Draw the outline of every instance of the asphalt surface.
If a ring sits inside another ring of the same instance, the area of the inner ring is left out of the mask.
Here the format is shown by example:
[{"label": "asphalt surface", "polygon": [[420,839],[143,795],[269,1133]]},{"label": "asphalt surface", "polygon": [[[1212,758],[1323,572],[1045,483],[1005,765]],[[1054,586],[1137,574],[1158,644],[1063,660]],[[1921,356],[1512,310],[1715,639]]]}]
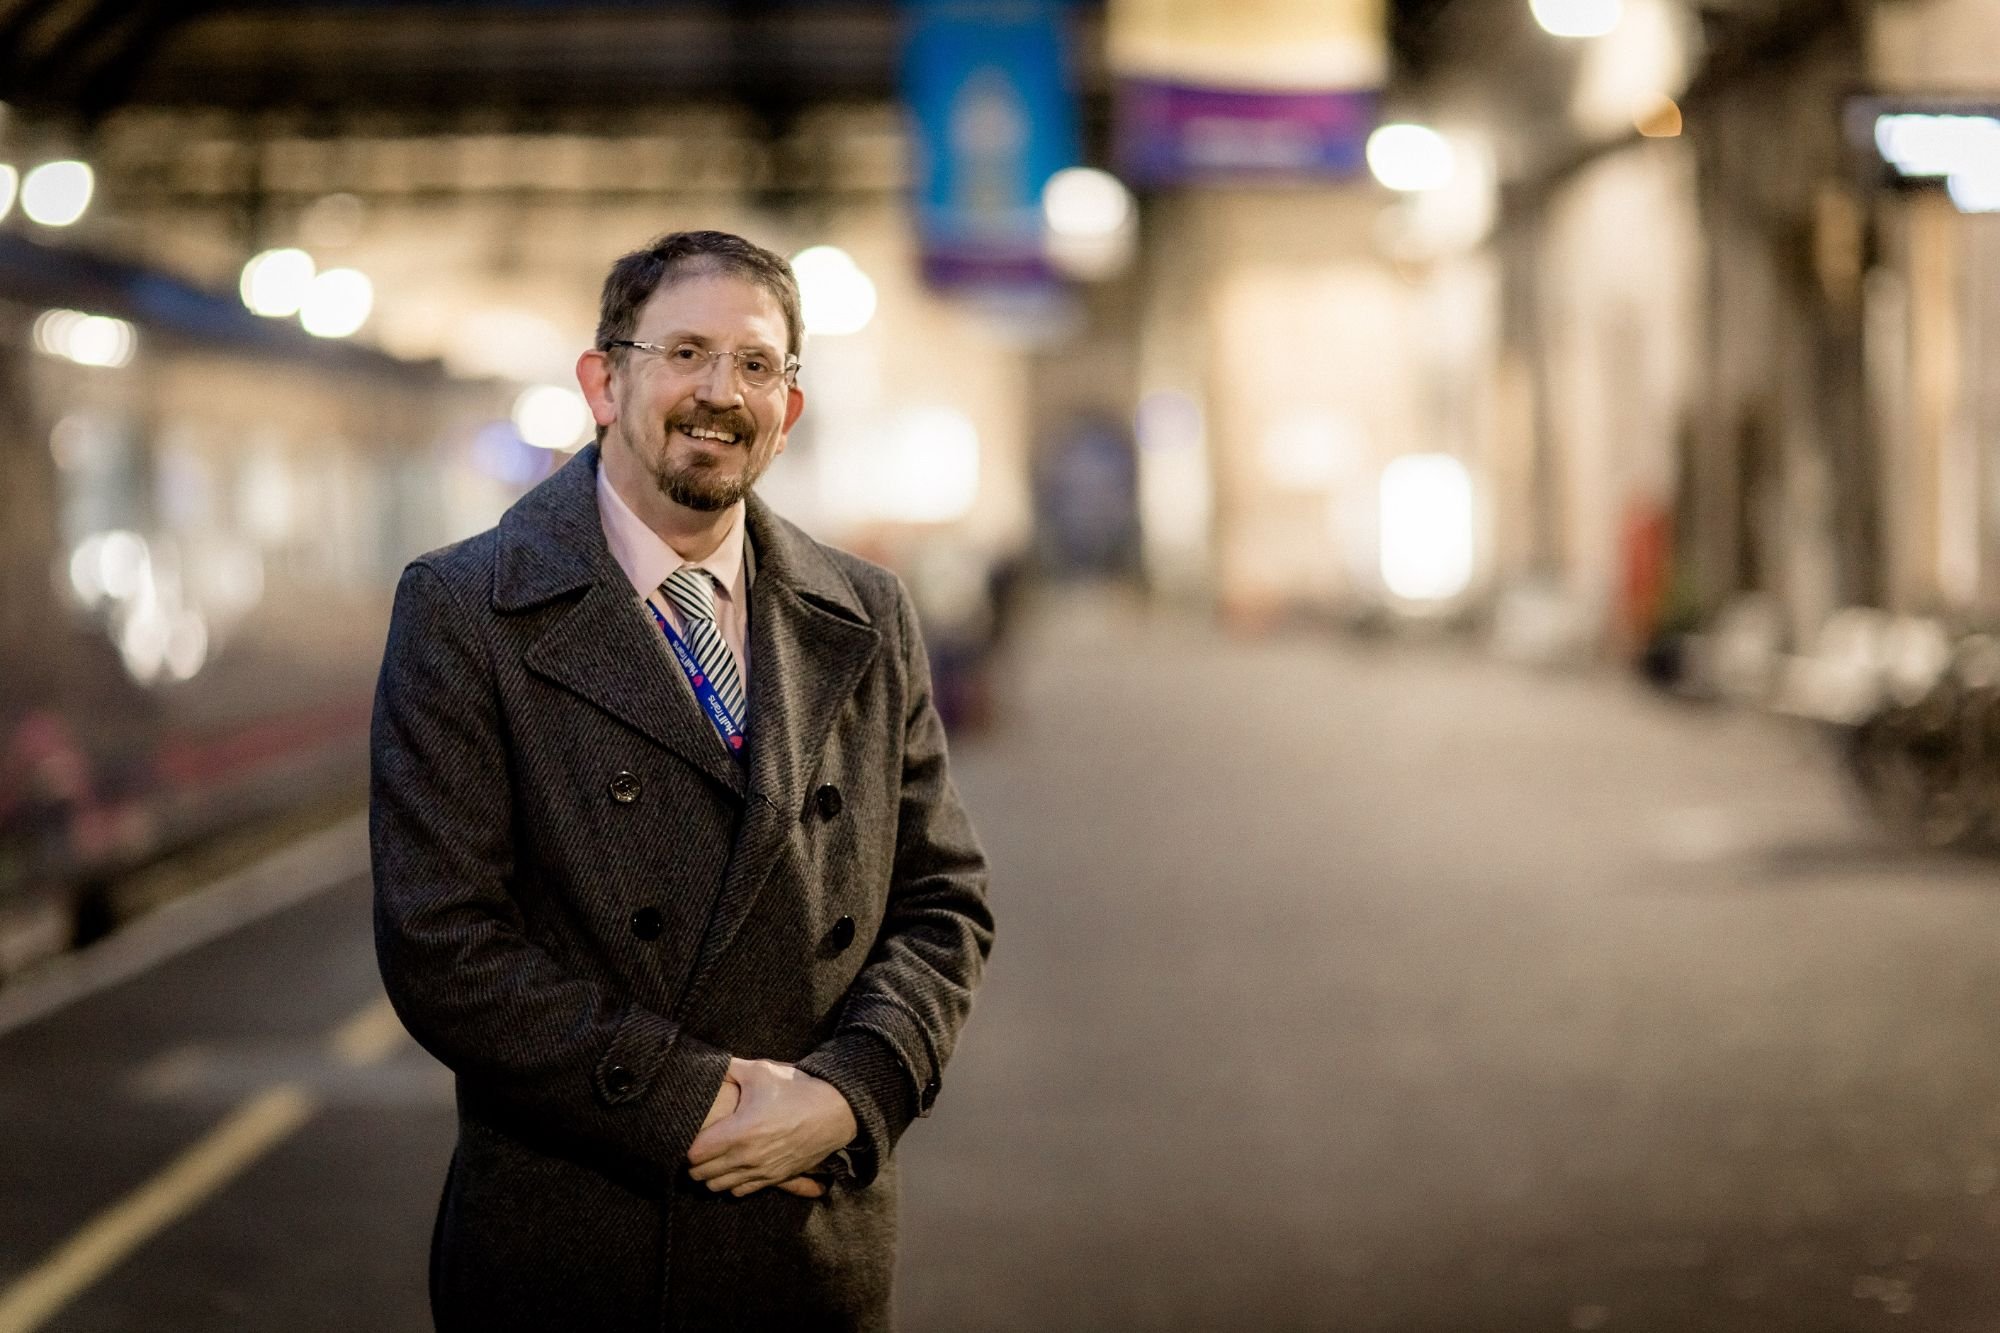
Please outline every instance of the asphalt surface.
[{"label": "asphalt surface", "polygon": [[[1612,676],[1541,675],[1441,648],[1366,648],[1311,634],[1233,640],[1198,622],[1073,600],[1040,617],[1011,654],[999,729],[957,745],[957,773],[996,866],[997,955],[936,1112],[905,1138],[901,1316],[908,1330],[1708,1330],[1764,1333],[2000,1329],[2000,878],[1995,863],[1901,853],[1874,837],[1815,738],[1766,717],[1670,704]],[[335,1056],[329,1035],[377,1002],[363,883],[354,880],[0,1038],[0,1291],[266,1086],[307,1088],[315,1107],[304,1124],[68,1302],[44,1327],[59,1330],[421,1330],[425,1245],[453,1129],[447,1079],[406,1040],[360,1064]]]}]

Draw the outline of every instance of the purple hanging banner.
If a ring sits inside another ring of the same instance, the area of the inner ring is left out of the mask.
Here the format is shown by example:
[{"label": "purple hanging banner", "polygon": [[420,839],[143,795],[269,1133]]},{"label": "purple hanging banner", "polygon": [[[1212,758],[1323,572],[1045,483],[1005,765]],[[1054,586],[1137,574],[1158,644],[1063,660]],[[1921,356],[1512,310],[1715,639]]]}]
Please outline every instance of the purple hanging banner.
[{"label": "purple hanging banner", "polygon": [[1376,122],[1378,95],[1372,90],[1298,91],[1247,91],[1194,86],[1152,79],[1129,78],[1119,81],[1117,158],[1128,180],[1137,185],[1154,187],[1251,178],[1349,178],[1365,169],[1364,145]]}]

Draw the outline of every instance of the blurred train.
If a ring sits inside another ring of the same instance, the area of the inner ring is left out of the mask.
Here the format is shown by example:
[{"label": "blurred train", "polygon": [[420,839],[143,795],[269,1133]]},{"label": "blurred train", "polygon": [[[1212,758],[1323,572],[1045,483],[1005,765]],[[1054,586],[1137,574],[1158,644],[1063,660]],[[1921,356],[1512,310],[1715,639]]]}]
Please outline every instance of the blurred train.
[{"label": "blurred train", "polygon": [[508,392],[255,316],[235,300],[133,265],[0,234],[0,599],[0,981],[28,961],[110,928],[120,910],[110,890],[133,870],[232,824],[361,789],[372,686],[395,577],[409,556],[484,526],[559,459],[524,444],[505,422]]}]

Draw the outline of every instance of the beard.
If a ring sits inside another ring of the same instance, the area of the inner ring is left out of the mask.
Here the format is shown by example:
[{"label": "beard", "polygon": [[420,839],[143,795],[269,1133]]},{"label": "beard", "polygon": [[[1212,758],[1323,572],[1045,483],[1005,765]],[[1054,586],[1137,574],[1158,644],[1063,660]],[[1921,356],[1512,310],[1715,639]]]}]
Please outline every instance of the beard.
[{"label": "beard", "polygon": [[678,467],[666,462],[655,474],[657,485],[667,498],[684,507],[701,512],[716,512],[732,506],[749,493],[756,479],[746,458],[744,465],[732,475],[724,470],[723,466],[706,462],[694,462]]},{"label": "beard", "polygon": [[[659,464],[653,470],[656,483],[661,493],[676,504],[700,512],[716,512],[730,507],[746,497],[768,464],[768,457],[760,460],[756,426],[745,414],[726,412],[710,414],[689,414],[670,419],[665,426]],[[730,433],[750,443],[724,446],[724,456],[718,460],[699,453],[677,465],[672,455],[672,440],[675,430],[706,429]],[[745,452],[738,467],[726,452],[740,448]]]}]

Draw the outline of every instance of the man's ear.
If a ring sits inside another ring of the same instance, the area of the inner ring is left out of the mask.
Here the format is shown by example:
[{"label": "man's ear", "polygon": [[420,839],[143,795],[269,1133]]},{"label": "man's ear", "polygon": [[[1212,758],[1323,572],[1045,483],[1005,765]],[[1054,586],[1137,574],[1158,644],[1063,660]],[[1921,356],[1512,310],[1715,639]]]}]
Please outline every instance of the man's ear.
[{"label": "man's ear", "polygon": [[618,411],[611,384],[614,369],[608,354],[602,350],[594,348],[582,352],[576,364],[575,372],[580,389],[589,406],[595,423],[600,427],[608,427],[616,422]]},{"label": "man's ear", "polygon": [[790,385],[788,389],[788,399],[783,429],[788,433],[802,414],[805,403],[804,392],[795,385]]}]

